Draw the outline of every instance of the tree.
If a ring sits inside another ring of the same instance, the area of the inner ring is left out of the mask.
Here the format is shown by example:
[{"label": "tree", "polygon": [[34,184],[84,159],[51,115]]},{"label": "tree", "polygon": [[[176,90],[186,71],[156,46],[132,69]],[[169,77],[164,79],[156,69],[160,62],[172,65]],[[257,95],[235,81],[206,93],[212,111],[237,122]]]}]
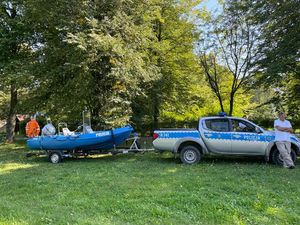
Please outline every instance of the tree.
[{"label": "tree", "polygon": [[[120,125],[128,123],[131,112],[131,103],[134,97],[144,91],[142,87],[144,83],[156,78],[156,67],[150,62],[148,50],[153,37],[151,17],[152,9],[147,2],[138,0],[132,1],[86,1],[74,0],[70,2],[66,1],[52,2],[45,4],[40,4],[35,16],[37,27],[41,36],[42,45],[39,50],[40,59],[36,66],[37,70],[36,77],[38,81],[32,91],[33,98],[29,99],[51,114],[56,114],[72,120],[79,119],[81,110],[86,106],[90,109],[94,122],[101,128]],[[44,10],[48,10],[47,15],[43,14]]]},{"label": "tree", "polygon": [[236,8],[240,8],[242,13],[249,12],[248,17],[249,21],[260,29],[260,35],[259,50],[262,56],[256,63],[259,69],[264,75],[262,79],[271,83],[282,79],[282,74],[299,74],[299,53],[300,43],[299,36],[300,28],[299,23],[300,19],[299,6],[299,0],[282,1],[268,0],[266,1],[248,2],[238,1],[235,5]]},{"label": "tree", "polygon": [[221,112],[225,112],[225,110],[223,100],[224,96],[222,96],[221,87],[220,89],[221,84],[222,72],[222,68],[217,64],[217,60],[215,55],[208,55],[204,54],[199,56],[201,66],[203,67],[206,77],[211,89],[215,94],[219,102]]},{"label": "tree", "polygon": [[[190,90],[192,83],[192,78],[198,71],[196,58],[194,52],[194,45],[197,35],[196,27],[194,20],[195,7],[200,1],[193,0],[185,1],[163,0],[165,1],[153,1],[153,5],[157,8],[153,17],[153,31],[155,35],[155,42],[152,43],[150,54],[151,61],[159,70],[160,77],[146,84],[147,90],[145,96],[139,96],[133,104],[134,110],[133,120],[136,124],[141,123],[148,124],[148,129],[153,130],[159,127],[162,120],[177,120],[182,115],[181,106],[187,104],[192,97]],[[143,111],[140,106],[143,102],[145,107]],[[201,103],[201,98],[198,102]]]},{"label": "tree", "polygon": [[293,115],[294,119],[298,119],[299,111],[297,106],[300,102],[300,88],[299,84],[300,78],[299,65],[299,56],[300,42],[299,35],[300,29],[299,22],[300,18],[299,9],[299,0],[281,1],[267,0],[265,1],[230,1],[234,10],[235,9],[240,10],[243,14],[246,13],[248,21],[259,30],[258,43],[257,41],[258,50],[260,57],[251,66],[255,68],[256,78],[255,86],[264,86],[265,89],[273,88],[278,89],[283,93],[280,98],[273,98],[269,101],[269,107],[272,108],[272,105],[277,105],[279,100],[287,112]]},{"label": "tree", "polygon": [[[224,112],[224,106],[222,96],[219,85],[219,80],[225,73],[229,72],[231,79],[229,94],[229,107],[228,114],[232,115],[234,111],[234,100],[237,93],[247,82],[252,76],[251,72],[253,62],[255,61],[257,56],[256,43],[257,30],[247,20],[247,14],[241,14],[241,10],[236,9],[232,11],[232,5],[228,3],[224,5],[224,12],[216,18],[213,18],[210,23],[211,27],[206,29],[207,35],[200,40],[198,48],[199,52],[199,61],[206,75],[209,84],[212,90],[218,98],[220,105],[220,109]],[[225,70],[221,68],[225,66]]]},{"label": "tree", "polygon": [[0,4],[0,46],[1,50],[0,57],[0,76],[1,83],[0,87],[5,93],[9,93],[10,99],[9,104],[9,108],[7,112],[6,135],[7,142],[12,142],[13,140],[16,117],[18,102],[18,90],[23,89],[30,80],[30,70],[29,68],[33,61],[33,48],[32,44],[34,38],[30,22],[28,18],[28,13],[26,5],[28,1],[16,0],[14,1],[2,1]]}]

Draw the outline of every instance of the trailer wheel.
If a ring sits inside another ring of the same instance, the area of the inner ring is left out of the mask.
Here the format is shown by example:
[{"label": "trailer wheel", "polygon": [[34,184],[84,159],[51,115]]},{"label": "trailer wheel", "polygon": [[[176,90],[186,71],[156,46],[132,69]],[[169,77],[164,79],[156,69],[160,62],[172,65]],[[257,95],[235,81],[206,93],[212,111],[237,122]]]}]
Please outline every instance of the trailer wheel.
[{"label": "trailer wheel", "polygon": [[189,145],[187,146],[185,146],[180,152],[180,158],[182,162],[182,163],[187,164],[194,164],[199,162],[201,158],[201,155],[199,151],[195,146]]},{"label": "trailer wheel", "polygon": [[51,152],[49,155],[49,159],[51,163],[56,164],[60,163],[62,161],[62,157],[60,153],[56,152]]}]

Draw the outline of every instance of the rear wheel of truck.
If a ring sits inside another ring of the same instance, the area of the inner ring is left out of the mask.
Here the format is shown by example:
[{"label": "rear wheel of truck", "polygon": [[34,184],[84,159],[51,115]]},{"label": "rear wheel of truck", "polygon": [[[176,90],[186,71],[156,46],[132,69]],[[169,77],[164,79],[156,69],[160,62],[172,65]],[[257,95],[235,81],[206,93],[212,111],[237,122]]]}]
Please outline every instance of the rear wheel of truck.
[{"label": "rear wheel of truck", "polygon": [[183,148],[180,152],[180,158],[182,162],[182,163],[187,164],[193,164],[198,163],[201,159],[201,155],[199,149],[194,146],[190,145],[188,146],[183,147]]}]

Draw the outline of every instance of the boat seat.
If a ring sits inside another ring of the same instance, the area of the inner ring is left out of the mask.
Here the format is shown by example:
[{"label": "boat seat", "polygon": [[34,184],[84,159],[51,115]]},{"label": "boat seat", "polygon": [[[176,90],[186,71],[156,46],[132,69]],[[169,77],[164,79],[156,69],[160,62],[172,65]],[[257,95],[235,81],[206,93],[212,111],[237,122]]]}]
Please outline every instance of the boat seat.
[{"label": "boat seat", "polygon": [[75,132],[71,132],[68,128],[62,128],[63,135],[66,136],[70,136],[75,135]]}]

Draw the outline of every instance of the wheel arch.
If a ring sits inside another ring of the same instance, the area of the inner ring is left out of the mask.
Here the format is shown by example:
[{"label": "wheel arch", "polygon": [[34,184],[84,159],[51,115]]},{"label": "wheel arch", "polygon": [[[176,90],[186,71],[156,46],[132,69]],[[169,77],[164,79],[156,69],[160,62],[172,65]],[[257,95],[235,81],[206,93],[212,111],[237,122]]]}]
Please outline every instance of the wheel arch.
[{"label": "wheel arch", "polygon": [[298,145],[292,142],[291,143],[291,148],[294,149],[297,156],[300,156],[300,149]]},{"label": "wheel arch", "polygon": [[268,154],[266,156],[268,160],[266,161],[270,161],[271,160],[272,162],[271,156],[273,152],[277,149],[275,142],[273,142],[273,144],[269,147]]},{"label": "wheel arch", "polygon": [[199,150],[202,155],[206,153],[207,150],[206,147],[205,147],[203,142],[201,143],[202,140],[194,139],[190,138],[192,139],[184,139],[177,142],[174,148],[174,152],[176,153],[180,153],[180,152],[185,146],[189,146],[190,145],[195,147]]}]

